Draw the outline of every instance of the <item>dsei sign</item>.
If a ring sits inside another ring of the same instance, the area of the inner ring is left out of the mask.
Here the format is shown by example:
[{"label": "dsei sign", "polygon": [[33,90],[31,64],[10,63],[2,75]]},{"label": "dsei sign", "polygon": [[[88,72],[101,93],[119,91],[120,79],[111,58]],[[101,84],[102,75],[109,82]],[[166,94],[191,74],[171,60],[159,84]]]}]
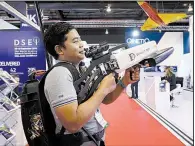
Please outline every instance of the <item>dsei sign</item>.
[{"label": "dsei sign", "polygon": [[34,37],[31,39],[14,39],[14,46],[37,46],[39,44],[40,40],[40,38],[38,37]]}]

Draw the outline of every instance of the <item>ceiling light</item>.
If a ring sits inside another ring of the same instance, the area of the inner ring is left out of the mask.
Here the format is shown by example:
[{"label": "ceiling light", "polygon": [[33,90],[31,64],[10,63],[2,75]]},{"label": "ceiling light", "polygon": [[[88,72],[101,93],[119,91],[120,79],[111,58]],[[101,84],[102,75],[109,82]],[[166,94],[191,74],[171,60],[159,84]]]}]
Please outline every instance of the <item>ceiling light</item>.
[{"label": "ceiling light", "polygon": [[189,6],[188,11],[193,11],[193,9],[190,3]]},{"label": "ceiling light", "polygon": [[187,3],[184,3],[183,6],[187,6]]},{"label": "ceiling light", "polygon": [[108,29],[106,29],[105,34],[109,34]]},{"label": "ceiling light", "polygon": [[106,10],[107,12],[111,12],[111,8],[110,5],[108,5]]},{"label": "ceiling light", "polygon": [[30,7],[34,7],[34,4],[29,4]]},{"label": "ceiling light", "polygon": [[133,36],[134,37],[140,36],[139,35],[139,31],[138,30],[134,30],[132,34]]}]

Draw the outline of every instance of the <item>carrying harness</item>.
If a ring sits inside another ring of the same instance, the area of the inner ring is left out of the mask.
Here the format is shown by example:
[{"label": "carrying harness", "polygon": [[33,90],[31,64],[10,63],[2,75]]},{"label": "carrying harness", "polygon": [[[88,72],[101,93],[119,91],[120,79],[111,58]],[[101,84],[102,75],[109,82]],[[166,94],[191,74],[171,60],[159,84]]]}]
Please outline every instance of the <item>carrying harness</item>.
[{"label": "carrying harness", "polygon": [[[64,67],[68,69],[72,75],[73,79],[73,83],[74,82],[80,78],[80,74],[79,72],[73,64],[66,62],[60,62],[56,64],[45,73],[40,82],[36,80],[31,81],[27,81],[27,82],[24,88],[23,94],[21,100],[22,112],[22,120],[24,128],[32,126],[29,123],[29,116],[28,118],[24,117],[27,112],[24,110],[28,110],[29,104],[29,102],[35,101],[36,101],[37,110],[35,113],[39,112],[42,120],[43,128],[40,138],[34,140],[32,144],[30,144],[33,140],[30,140],[28,132],[24,130],[26,136],[30,146],[32,145],[32,146],[39,144],[41,146],[56,146],[60,145],[60,142],[66,143],[74,141],[74,146],[79,146],[83,144],[81,143],[88,141],[92,141],[97,145],[98,145],[97,141],[102,141],[101,138],[102,138],[104,134],[104,130],[97,133],[93,135],[90,135],[86,129],[82,128],[82,130],[89,136],[82,136],[84,135],[80,132],[73,134],[64,135],[65,129],[62,125],[62,127],[59,133],[56,134],[56,123],[49,104],[45,95],[44,90],[45,80],[50,71],[54,68],[60,66]],[[79,104],[83,103],[85,100],[81,99],[77,97],[78,103]],[[76,91],[76,92],[78,96],[79,90]],[[29,96],[34,96],[33,99]],[[36,95],[36,99],[34,101],[34,99]],[[29,97],[30,97],[31,101],[29,101]]]},{"label": "carrying harness", "polygon": [[[56,126],[54,118],[49,104],[46,98],[44,91],[45,80],[47,76],[53,68],[60,66],[65,67],[70,71],[73,77],[73,82],[80,78],[78,70],[73,65],[66,62],[59,62],[47,71],[42,78],[39,84],[40,103],[41,103],[43,117],[44,121],[43,122],[46,133],[49,133],[47,134],[51,135],[55,134]],[[65,131],[65,127],[64,129],[63,125],[60,131],[60,134],[63,134]],[[50,121],[48,122],[45,121]]]}]

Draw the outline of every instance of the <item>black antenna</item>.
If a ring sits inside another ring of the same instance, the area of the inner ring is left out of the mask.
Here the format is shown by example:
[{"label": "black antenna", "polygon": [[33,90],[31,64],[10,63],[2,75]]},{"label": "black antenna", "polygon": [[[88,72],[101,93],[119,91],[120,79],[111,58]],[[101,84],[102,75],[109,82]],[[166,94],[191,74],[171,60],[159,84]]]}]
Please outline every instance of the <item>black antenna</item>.
[{"label": "black antenna", "polygon": [[[40,26],[41,33],[43,38],[44,38],[44,29],[41,18],[40,9],[38,3],[38,1],[33,2],[35,3],[35,6],[38,19]],[[52,66],[52,57],[45,51],[46,58],[48,67],[49,70]],[[45,48],[45,43],[44,46]],[[43,42],[44,44],[44,41]]]}]

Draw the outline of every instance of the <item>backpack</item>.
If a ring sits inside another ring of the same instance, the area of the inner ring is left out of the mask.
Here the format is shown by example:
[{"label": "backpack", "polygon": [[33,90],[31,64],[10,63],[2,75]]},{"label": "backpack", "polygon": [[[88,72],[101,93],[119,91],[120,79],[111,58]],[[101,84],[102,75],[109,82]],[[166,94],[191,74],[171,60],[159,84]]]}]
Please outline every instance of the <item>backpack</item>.
[{"label": "backpack", "polygon": [[[21,102],[21,110],[22,122],[24,130],[25,135],[29,145],[32,146],[57,146],[59,141],[59,137],[64,133],[65,129],[66,128],[62,127],[60,133],[58,134],[55,133],[56,128],[56,124],[49,104],[45,96],[44,91],[44,85],[46,77],[51,70],[55,67],[60,66],[66,67],[71,73],[73,77],[74,82],[80,78],[79,73],[75,66],[71,64],[64,62],[60,62],[55,65],[51,68],[45,73],[40,81],[34,78],[32,78],[26,82],[23,88],[22,94],[20,98]],[[78,98],[79,104],[80,102]],[[79,92],[78,90],[77,93]]]}]

